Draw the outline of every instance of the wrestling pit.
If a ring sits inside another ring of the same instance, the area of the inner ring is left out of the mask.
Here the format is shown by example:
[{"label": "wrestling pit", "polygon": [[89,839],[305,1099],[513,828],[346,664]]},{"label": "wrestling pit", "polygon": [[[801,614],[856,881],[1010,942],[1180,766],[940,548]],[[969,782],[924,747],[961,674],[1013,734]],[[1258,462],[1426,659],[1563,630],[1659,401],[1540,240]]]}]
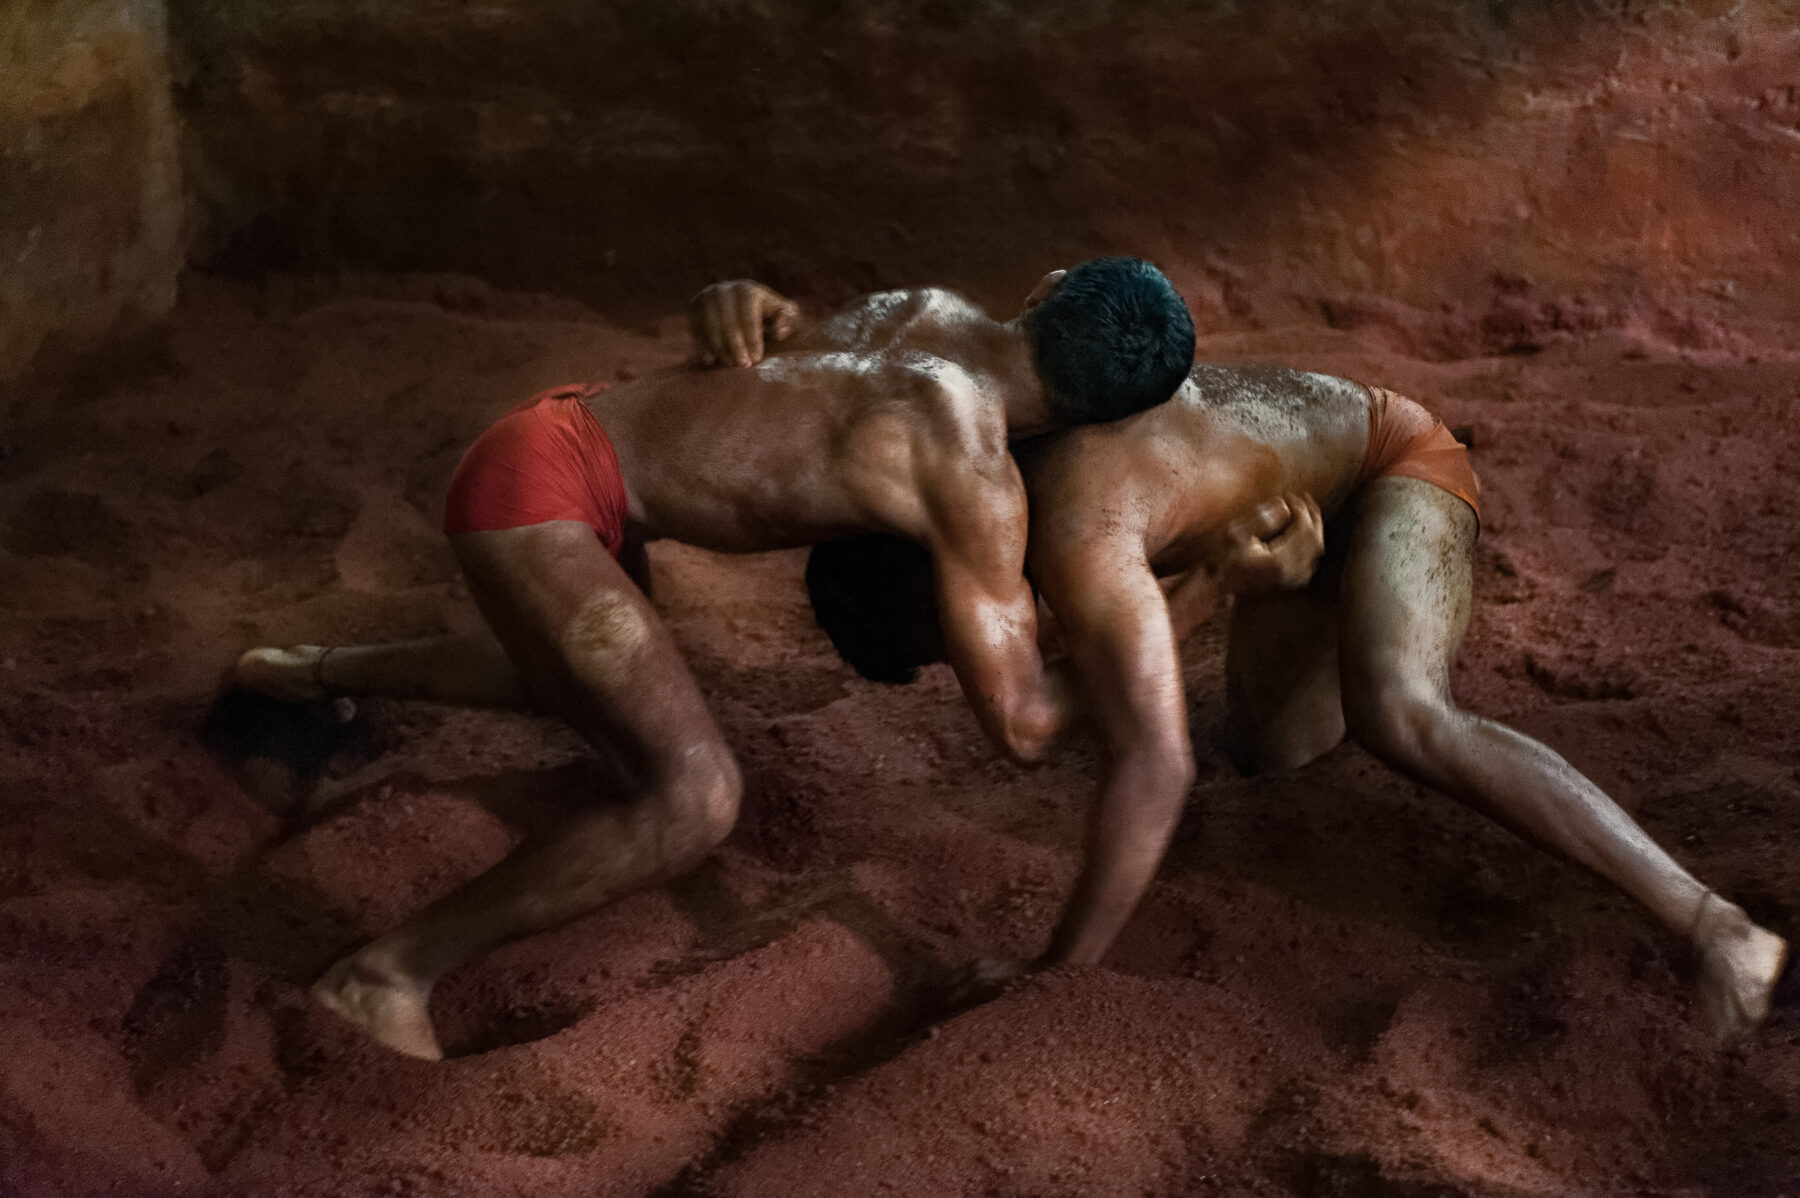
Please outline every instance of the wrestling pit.
[{"label": "wrestling pit", "polygon": [[[1623,896],[1346,746],[1296,774],[1246,781],[1212,748],[1224,719],[1218,627],[1183,649],[1200,777],[1158,881],[1100,968],[1050,970],[969,1011],[945,1006],[945,984],[967,962],[1040,952],[1075,878],[1097,751],[1085,743],[1030,771],[997,758],[941,665],[907,688],[865,683],[839,661],[807,611],[800,552],[737,559],[653,545],[654,597],[746,773],[742,823],[696,873],[450,973],[433,1000],[447,1061],[404,1059],[307,1004],[306,988],[329,963],[552,826],[606,778],[575,735],[551,719],[373,699],[342,713],[220,693],[228,665],[250,645],[365,642],[479,627],[438,522],[449,474],[471,439],[526,394],[575,379],[629,380],[685,357],[684,299],[706,279],[753,272],[815,306],[876,286],[949,282],[1001,312],[1071,256],[1118,250],[1158,258],[1194,309],[1203,360],[1263,359],[1379,383],[1431,406],[1469,445],[1484,488],[1473,619],[1452,684],[1461,703],[1546,741],[1598,782],[1684,864],[1782,936],[1800,934],[1800,329],[1786,201],[1800,185],[1800,46],[1773,4],[1314,6],[935,4],[593,5],[397,5],[380,21],[348,3],[45,3],[10,21],[87,55],[36,90],[0,81],[0,127],[24,200],[0,211],[7,364],[0,431],[0,1196],[407,1195],[1424,1198],[1775,1198],[1800,1192],[1800,1007],[1790,981],[1750,1042],[1720,1050],[1695,1007],[1689,952]],[[573,37],[600,39],[586,63],[548,67]]]}]

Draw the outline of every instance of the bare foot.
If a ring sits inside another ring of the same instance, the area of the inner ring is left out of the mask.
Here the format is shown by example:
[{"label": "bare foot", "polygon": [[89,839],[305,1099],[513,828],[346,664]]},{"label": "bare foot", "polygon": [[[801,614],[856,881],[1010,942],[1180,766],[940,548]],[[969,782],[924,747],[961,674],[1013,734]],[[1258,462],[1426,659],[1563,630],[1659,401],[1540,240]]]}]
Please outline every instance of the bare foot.
[{"label": "bare foot", "polygon": [[953,1009],[975,1006],[991,1000],[1007,990],[1012,984],[1032,971],[1034,962],[1022,959],[980,958],[957,971],[951,981],[945,1001],[947,1006]]},{"label": "bare foot", "polygon": [[1784,940],[1752,923],[1742,909],[1709,892],[1695,921],[1694,942],[1700,956],[1700,1000],[1719,1043],[1730,1044],[1754,1032],[1768,1014],[1772,993],[1786,959],[1788,947]]},{"label": "bare foot", "polygon": [[287,702],[321,702],[331,698],[319,675],[319,664],[329,649],[323,646],[302,645],[289,648],[262,647],[250,649],[241,655],[233,670],[233,680],[245,689]]},{"label": "bare foot", "polygon": [[363,959],[369,955],[367,950],[337,962],[309,989],[313,1001],[355,1026],[379,1042],[403,1054],[426,1060],[442,1060],[443,1054],[431,1025],[428,1008],[430,985]]}]

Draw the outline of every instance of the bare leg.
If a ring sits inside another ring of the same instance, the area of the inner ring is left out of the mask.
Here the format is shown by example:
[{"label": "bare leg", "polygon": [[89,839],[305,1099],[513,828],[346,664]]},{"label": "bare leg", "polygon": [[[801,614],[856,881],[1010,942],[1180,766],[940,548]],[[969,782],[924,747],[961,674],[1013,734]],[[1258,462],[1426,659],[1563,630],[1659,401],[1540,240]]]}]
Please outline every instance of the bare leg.
[{"label": "bare leg", "polygon": [[1520,733],[1456,707],[1449,693],[1449,668],[1469,618],[1474,517],[1465,504],[1437,487],[1409,478],[1385,478],[1371,483],[1360,499],[1341,585],[1339,654],[1343,707],[1351,737],[1397,770],[1477,808],[1528,838],[1588,868],[1640,902],[1672,931],[1692,937],[1702,959],[1702,1001],[1721,1039],[1747,1034],[1766,1016],[1771,991],[1785,954],[1785,942],[1752,924],[1741,909],[1717,896],[1678,865],[1614,802],[1552,750]]},{"label": "bare leg", "polygon": [[741,785],[736,766],[690,675],[647,601],[583,524],[559,521],[506,531],[466,534],[452,539],[478,602],[513,660],[532,700],[564,716],[576,729],[617,756],[632,781],[631,794],[574,818],[549,840],[520,847],[511,857],[329,969],[311,991],[316,1000],[398,1051],[435,1060],[441,1055],[427,1012],[430,989],[442,972],[497,944],[559,925],[691,868],[727,834],[736,817]]},{"label": "bare leg", "polygon": [[1297,769],[1338,745],[1345,736],[1337,663],[1336,569],[1323,566],[1313,585],[1301,591],[1273,591],[1239,598],[1232,612],[1226,663],[1227,719],[1223,752],[1246,775]]},{"label": "bare leg", "polygon": [[248,689],[294,702],[320,701],[331,697],[374,695],[475,707],[523,708],[529,704],[517,670],[492,632],[485,631],[463,636],[445,636],[374,645],[267,647],[246,651],[234,669],[235,682]]}]

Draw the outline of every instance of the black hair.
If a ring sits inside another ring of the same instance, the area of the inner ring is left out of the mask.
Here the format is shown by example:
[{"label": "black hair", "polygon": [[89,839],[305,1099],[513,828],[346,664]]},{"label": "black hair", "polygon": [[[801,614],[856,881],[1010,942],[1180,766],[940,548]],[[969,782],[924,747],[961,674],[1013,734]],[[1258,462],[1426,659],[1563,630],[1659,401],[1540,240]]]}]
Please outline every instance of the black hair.
[{"label": "black hair", "polygon": [[1090,260],[1070,269],[1047,298],[1023,315],[1038,372],[1054,409],[1072,424],[1117,420],[1167,400],[1181,384],[1193,362],[1196,335],[1189,311],[1169,280],[1151,263],[1137,258],[1113,257]]},{"label": "black hair", "polygon": [[893,685],[913,682],[920,666],[944,659],[936,600],[934,572],[930,552],[915,542],[891,534],[871,533],[819,543],[810,552],[805,572],[806,589],[816,618],[842,658],[864,678]]}]

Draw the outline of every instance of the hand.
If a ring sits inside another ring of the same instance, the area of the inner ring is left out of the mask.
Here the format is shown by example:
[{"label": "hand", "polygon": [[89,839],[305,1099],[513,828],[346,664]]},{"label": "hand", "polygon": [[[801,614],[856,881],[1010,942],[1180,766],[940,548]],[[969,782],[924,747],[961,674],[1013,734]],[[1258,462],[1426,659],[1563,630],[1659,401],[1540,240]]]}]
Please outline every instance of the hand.
[{"label": "hand", "polygon": [[796,304],[767,287],[750,280],[735,280],[708,286],[698,293],[689,306],[688,317],[695,348],[695,363],[700,366],[726,365],[753,366],[765,356],[765,340],[776,343],[789,337],[799,325],[800,311]]},{"label": "hand", "polygon": [[946,997],[947,1005],[955,1010],[980,1004],[997,997],[1016,981],[1031,972],[1034,962],[1022,959],[981,958],[958,970],[954,976]]},{"label": "hand", "polygon": [[1224,548],[1217,571],[1222,590],[1235,594],[1249,594],[1273,588],[1296,589],[1308,584],[1324,547],[1324,523],[1318,503],[1308,494],[1295,494],[1271,500],[1226,528],[1223,534]]}]

